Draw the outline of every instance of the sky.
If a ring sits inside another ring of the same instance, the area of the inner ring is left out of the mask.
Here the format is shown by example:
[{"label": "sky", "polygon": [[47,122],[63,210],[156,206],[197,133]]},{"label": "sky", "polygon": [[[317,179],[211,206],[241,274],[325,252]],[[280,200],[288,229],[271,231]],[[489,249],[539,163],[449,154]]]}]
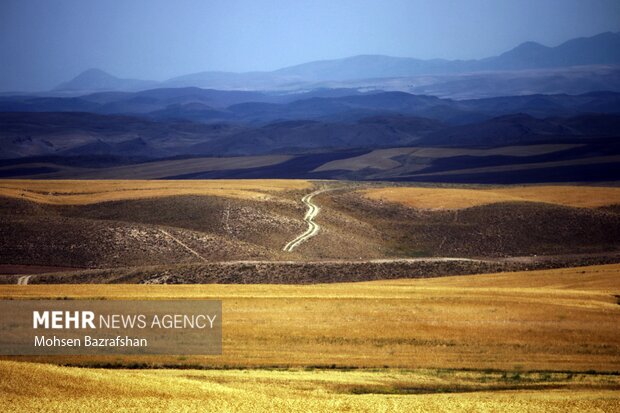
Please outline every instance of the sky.
[{"label": "sky", "polygon": [[525,41],[535,41],[552,47],[575,37],[590,36],[607,31],[620,32],[620,0],[226,0],[0,0],[0,91],[39,91],[48,90],[90,68],[99,68],[117,77],[162,80],[189,73],[214,70],[238,72],[275,69],[316,60],[339,58],[362,54],[378,54],[417,58],[474,59],[497,55]]}]

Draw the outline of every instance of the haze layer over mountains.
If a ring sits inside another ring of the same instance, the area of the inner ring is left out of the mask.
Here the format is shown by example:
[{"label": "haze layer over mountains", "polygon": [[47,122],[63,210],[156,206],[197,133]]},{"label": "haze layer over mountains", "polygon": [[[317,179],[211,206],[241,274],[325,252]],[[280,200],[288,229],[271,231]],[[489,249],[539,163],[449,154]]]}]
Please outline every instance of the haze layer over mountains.
[{"label": "haze layer over mountains", "polygon": [[368,55],[328,61],[318,61],[267,72],[237,73],[205,72],[176,77],[163,82],[117,78],[98,69],[91,69],[47,92],[35,94],[4,94],[0,99],[0,176],[37,178],[130,177],[138,171],[146,178],[244,177],[285,177],[412,180],[459,182],[536,182],[557,170],[557,180],[612,180],[618,174],[620,110],[620,33],[605,33],[588,38],[573,39],[553,48],[528,41],[498,56],[477,60],[425,60]]}]

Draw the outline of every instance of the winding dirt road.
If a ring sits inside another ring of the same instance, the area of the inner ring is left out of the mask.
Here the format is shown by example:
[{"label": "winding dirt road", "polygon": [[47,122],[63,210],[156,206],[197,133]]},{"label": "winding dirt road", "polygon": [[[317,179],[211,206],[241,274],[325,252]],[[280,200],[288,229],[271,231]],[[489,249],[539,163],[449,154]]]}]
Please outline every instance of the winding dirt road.
[{"label": "winding dirt road", "polygon": [[302,201],[308,208],[303,220],[309,225],[306,231],[285,245],[282,251],[291,252],[302,243],[314,236],[319,232],[320,226],[314,222],[314,218],[319,214],[320,209],[316,204],[312,203],[312,198],[321,193],[327,191],[327,189],[321,189],[306,195],[302,198]]},{"label": "winding dirt road", "polygon": [[27,285],[29,280],[31,276],[29,275],[25,276],[20,276],[18,279],[17,284],[20,285]]}]

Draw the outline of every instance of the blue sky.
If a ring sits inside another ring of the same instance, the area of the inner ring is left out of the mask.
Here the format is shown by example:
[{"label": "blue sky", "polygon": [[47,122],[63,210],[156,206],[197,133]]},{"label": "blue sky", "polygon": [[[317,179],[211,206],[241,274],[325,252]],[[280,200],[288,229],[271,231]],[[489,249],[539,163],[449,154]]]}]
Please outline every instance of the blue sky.
[{"label": "blue sky", "polygon": [[27,91],[48,89],[88,68],[97,67],[117,76],[158,80],[189,73],[208,70],[240,71],[269,70],[314,60],[338,58],[361,54],[380,54],[424,58],[469,59],[496,55],[528,40],[553,46],[571,38],[592,35],[606,31],[620,31],[620,1],[616,0],[371,0],[289,1],[267,0],[201,0],[151,1],[113,0],[90,1],[82,0],[0,0],[0,90]]}]

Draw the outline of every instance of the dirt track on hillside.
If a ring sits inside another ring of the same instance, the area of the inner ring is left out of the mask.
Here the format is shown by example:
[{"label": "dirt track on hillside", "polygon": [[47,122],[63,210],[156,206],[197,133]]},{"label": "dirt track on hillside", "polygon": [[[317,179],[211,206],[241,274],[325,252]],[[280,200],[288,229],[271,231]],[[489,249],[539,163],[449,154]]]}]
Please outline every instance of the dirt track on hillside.
[{"label": "dirt track on hillside", "polygon": [[306,231],[285,245],[282,251],[290,252],[309,239],[317,235],[320,230],[320,227],[314,220],[320,212],[320,207],[312,202],[313,197],[319,194],[327,191],[327,189],[320,189],[304,196],[301,200],[308,208],[303,220],[307,223],[308,227]]}]

